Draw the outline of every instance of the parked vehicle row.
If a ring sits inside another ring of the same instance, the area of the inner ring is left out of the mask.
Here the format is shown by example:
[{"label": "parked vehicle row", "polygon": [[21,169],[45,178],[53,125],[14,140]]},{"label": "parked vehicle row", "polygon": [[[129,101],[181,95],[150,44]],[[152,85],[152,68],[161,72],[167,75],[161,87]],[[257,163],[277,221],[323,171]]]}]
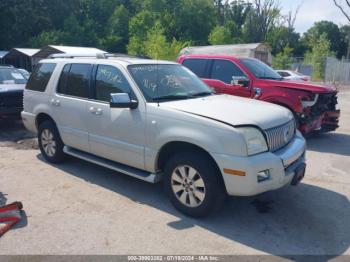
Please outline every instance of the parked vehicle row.
[{"label": "parked vehicle row", "polygon": [[[242,196],[250,196],[277,189],[289,184],[297,185],[305,175],[305,140],[297,129],[293,114],[290,110],[274,104],[236,96],[216,94],[191,71],[177,63],[125,57],[113,57],[109,55],[81,58],[66,55],[60,55],[41,61],[31,76],[24,93],[24,110],[21,115],[26,128],[37,133],[41,152],[45,159],[52,163],[62,163],[68,155],[80,158],[151,183],[163,180],[165,189],[174,206],[185,214],[197,217],[204,216],[215,210],[227,195]],[[218,90],[234,85],[241,95],[248,97],[264,94],[253,88],[263,87],[256,75],[246,72],[233,78],[225,68],[227,59],[205,59],[201,65],[196,58],[191,61],[197,63],[197,73],[208,83]],[[261,65],[252,60],[239,61],[259,74]],[[212,71],[214,75],[224,79],[218,80],[207,78],[207,74]],[[264,68],[266,72],[262,81],[273,77],[270,71]],[[182,59],[185,65],[189,66],[189,60]],[[243,70],[231,63],[236,71]],[[222,82],[227,83],[227,87],[219,87]]]},{"label": "parked vehicle row", "polygon": [[336,130],[339,126],[340,111],[336,108],[337,104],[337,89],[331,86],[327,86],[317,85],[313,83],[293,81],[286,81],[274,70],[264,63],[256,59],[248,58],[237,58],[230,56],[196,55],[183,55],[177,61],[187,67],[218,93],[246,97],[268,102],[282,106],[292,111],[296,119],[298,128],[304,135],[316,131],[328,132]]}]

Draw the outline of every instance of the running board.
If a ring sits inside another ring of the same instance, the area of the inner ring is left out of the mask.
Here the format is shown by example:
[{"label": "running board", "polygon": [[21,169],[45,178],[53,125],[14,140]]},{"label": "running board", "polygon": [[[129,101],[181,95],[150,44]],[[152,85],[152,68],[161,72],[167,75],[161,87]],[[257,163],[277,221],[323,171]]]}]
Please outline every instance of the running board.
[{"label": "running board", "polygon": [[145,171],[128,166],[112,161],[93,155],[73,148],[66,146],[63,149],[64,153],[77,158],[96,164],[112,170],[116,171],[147,182],[152,183],[156,183],[160,181],[161,179],[161,175],[159,174],[152,174]]}]

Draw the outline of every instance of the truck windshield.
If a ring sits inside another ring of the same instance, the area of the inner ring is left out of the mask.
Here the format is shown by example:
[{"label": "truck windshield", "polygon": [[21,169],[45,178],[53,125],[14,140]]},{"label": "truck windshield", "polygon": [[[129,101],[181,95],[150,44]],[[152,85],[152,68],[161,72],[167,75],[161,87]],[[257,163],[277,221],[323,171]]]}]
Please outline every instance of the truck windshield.
[{"label": "truck windshield", "polygon": [[1,68],[0,71],[0,84],[26,84],[27,81],[20,71],[16,69],[12,68]]},{"label": "truck windshield", "polygon": [[256,77],[260,79],[261,79],[282,80],[283,78],[275,71],[270,67],[264,63],[256,59],[240,59],[240,62]]},{"label": "truck windshield", "polygon": [[212,95],[213,94],[212,90],[193,73],[183,66],[174,64],[143,64],[139,65],[131,65],[127,67],[129,71],[148,102],[157,102],[177,100],[188,99]]}]

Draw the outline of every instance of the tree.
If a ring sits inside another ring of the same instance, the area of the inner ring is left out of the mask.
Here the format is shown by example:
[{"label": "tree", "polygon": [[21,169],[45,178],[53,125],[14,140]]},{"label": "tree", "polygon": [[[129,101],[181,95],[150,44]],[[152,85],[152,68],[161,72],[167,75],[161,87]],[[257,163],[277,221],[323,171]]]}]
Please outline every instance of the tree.
[{"label": "tree", "polygon": [[157,14],[151,12],[147,10],[144,10],[135,15],[129,22],[129,42],[127,47],[128,53],[135,55],[145,54],[146,52],[144,42],[147,38],[147,32],[154,27],[157,20]]},{"label": "tree", "polygon": [[65,34],[61,31],[48,31],[50,32],[43,31],[39,36],[31,38],[30,42],[30,46],[34,47],[35,48],[42,48],[43,46],[52,45],[60,45],[63,43],[64,43]]},{"label": "tree", "polygon": [[316,80],[322,80],[324,79],[325,67],[326,58],[330,56],[334,56],[335,54],[331,50],[331,44],[327,37],[326,33],[323,33],[318,39],[314,39],[312,45],[312,50],[306,53],[304,62],[312,65],[313,67],[313,78]]},{"label": "tree", "polygon": [[304,35],[304,37],[309,46],[312,47],[314,42],[318,40],[322,34],[325,34],[326,38],[330,41],[330,47],[331,51],[335,52],[338,58],[342,58],[341,57],[346,55],[346,52],[344,47],[345,43],[344,44],[344,39],[341,34],[339,27],[337,25],[330,21],[319,21],[321,22],[316,22],[313,27],[310,28]]},{"label": "tree", "polygon": [[342,35],[344,42],[346,46],[347,47],[345,47],[347,51],[346,52],[346,58],[349,59],[350,57],[350,27],[349,25],[345,25],[340,28],[340,31]]},{"label": "tree", "polygon": [[279,53],[283,52],[284,48],[287,46],[291,48],[294,55],[294,47],[298,51],[300,36],[298,33],[294,32],[294,29],[292,32],[288,27],[281,25],[283,26],[276,26],[270,29],[269,33],[268,33],[266,41],[268,42],[272,49],[272,54],[275,55]]},{"label": "tree", "polygon": [[119,5],[121,6],[117,6],[108,21],[109,26],[106,32],[106,36],[100,40],[100,44],[103,49],[110,52],[115,52],[122,53],[126,52],[126,46],[128,42],[129,30],[129,15],[128,11],[123,5]]},{"label": "tree", "polygon": [[171,42],[168,42],[164,34],[164,29],[161,25],[159,21],[157,21],[154,26],[147,34],[146,39],[144,43],[144,55],[148,56],[154,59],[175,60],[181,49],[182,49],[189,44],[178,41],[174,38]]},{"label": "tree", "polygon": [[208,40],[211,45],[230,44],[234,43],[233,42],[233,41],[230,30],[224,26],[216,26],[211,32]]},{"label": "tree", "polygon": [[288,46],[285,46],[282,52],[278,53],[274,59],[272,64],[273,68],[280,69],[290,69],[293,61],[291,57],[292,57],[293,49],[291,48],[287,45]]},{"label": "tree", "polygon": [[243,38],[245,42],[266,42],[268,32],[272,29],[280,17],[280,8],[278,2],[275,0],[253,0],[252,3],[253,3],[249,10],[246,21],[244,25],[243,32]]},{"label": "tree", "polygon": [[348,0],[343,1],[341,0],[333,0],[334,3],[336,7],[338,7],[343,14],[347,19],[350,23],[350,15],[348,10],[346,10],[346,7],[350,8],[350,1]]}]

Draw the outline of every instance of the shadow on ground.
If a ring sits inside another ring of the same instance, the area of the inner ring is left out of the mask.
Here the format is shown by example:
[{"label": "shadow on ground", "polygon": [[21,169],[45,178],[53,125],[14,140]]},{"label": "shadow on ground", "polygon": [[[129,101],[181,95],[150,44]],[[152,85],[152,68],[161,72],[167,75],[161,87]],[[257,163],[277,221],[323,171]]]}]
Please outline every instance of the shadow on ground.
[{"label": "shadow on ground", "polygon": [[327,153],[337,154],[339,155],[350,156],[350,135],[346,134],[338,133],[326,133],[322,134],[315,134],[309,137],[308,136],[307,142],[308,150],[313,151]]},{"label": "shadow on ground", "polygon": [[[347,197],[338,193],[316,186],[302,184],[297,187],[287,187],[283,189],[255,197],[247,198],[229,198],[221,210],[209,217],[201,220],[189,218],[176,211],[168,201],[163,192],[161,184],[149,184],[77,159],[71,159],[66,163],[57,167],[66,173],[127,197],[136,202],[151,206],[176,217],[168,226],[179,231],[198,226],[231,240],[270,254],[286,257],[290,255],[326,255],[337,256],[342,254],[350,247],[350,228],[348,222],[350,215],[350,205]],[[43,161],[40,155],[38,155],[39,160]]]},{"label": "shadow on ground", "polygon": [[23,121],[9,120],[0,120],[0,147],[12,147],[23,150],[30,149],[38,149],[38,145],[36,140],[35,135],[26,130],[22,122]]}]

